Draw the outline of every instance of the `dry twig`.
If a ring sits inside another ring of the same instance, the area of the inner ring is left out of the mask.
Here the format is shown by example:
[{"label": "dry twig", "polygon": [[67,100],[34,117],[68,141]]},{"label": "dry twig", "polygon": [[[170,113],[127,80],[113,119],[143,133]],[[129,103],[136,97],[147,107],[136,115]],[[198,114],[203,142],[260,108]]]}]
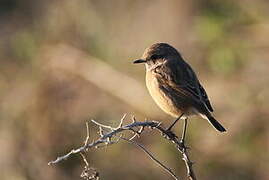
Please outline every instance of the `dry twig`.
[{"label": "dry twig", "polygon": [[[99,130],[100,138],[90,143],[89,142],[90,135],[89,130],[89,122],[86,123],[87,131],[87,136],[83,146],[72,150],[68,153],[64,155],[59,157],[55,160],[48,163],[50,165],[55,164],[70,157],[71,155],[80,153],[81,154],[86,165],[86,167],[90,167],[85,157],[82,153],[86,152],[91,148],[96,148],[100,147],[104,145],[108,145],[116,143],[121,139],[135,145],[145,152],[150,158],[167,172],[175,179],[177,180],[178,178],[173,171],[158,160],[143,146],[132,140],[136,137],[142,134],[142,133],[146,127],[159,131],[161,135],[176,145],[177,150],[182,154],[182,158],[185,164],[187,171],[188,178],[192,180],[196,180],[196,177],[192,167],[193,163],[191,161],[187,152],[187,149],[183,141],[179,140],[177,136],[169,129],[166,129],[162,127],[160,122],[155,121],[151,121],[139,122],[133,117],[133,122],[123,126],[123,122],[126,116],[125,114],[116,128],[99,123],[93,120],[90,121],[98,126]],[[130,131],[135,134],[130,138],[125,138],[120,135],[123,131]],[[182,137],[182,139],[185,139],[185,133],[187,122],[186,118],[184,121],[185,122]],[[112,141],[112,137],[116,137],[119,139]],[[95,179],[99,178],[99,173],[97,173],[98,177]],[[139,130],[135,129],[139,128]]]}]

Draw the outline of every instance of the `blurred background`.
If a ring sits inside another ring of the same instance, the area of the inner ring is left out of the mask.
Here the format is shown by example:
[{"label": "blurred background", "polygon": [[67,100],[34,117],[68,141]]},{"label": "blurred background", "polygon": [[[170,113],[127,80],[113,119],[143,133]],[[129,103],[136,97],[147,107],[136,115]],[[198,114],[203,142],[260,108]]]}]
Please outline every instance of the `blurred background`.
[{"label": "blurred background", "polygon": [[[177,48],[196,72],[208,93],[215,110],[214,116],[229,130],[224,134],[219,134],[205,121],[198,118],[191,118],[186,141],[191,148],[191,159],[195,161],[195,169],[198,179],[243,180],[269,179],[269,83],[269,19],[269,3],[265,0],[239,0],[235,1],[207,0],[186,1],[180,0],[161,1],[125,0],[108,1],[102,0],[63,0],[59,1],[47,0],[0,0],[0,164],[0,180],[35,180],[78,179],[84,166],[79,155],[53,166],[47,166],[48,162],[82,144],[85,137],[85,120],[92,119],[109,125],[116,126],[123,114],[127,113],[126,123],[131,123],[130,118],[133,113],[140,121],[146,119],[162,121],[164,126],[168,126],[173,119],[161,111],[155,104],[147,92],[144,81],[144,66],[132,65],[132,60],[139,58],[146,47],[157,42],[166,42]],[[99,170],[101,179],[117,180],[122,179],[134,180],[141,179],[171,179],[164,171],[160,169],[137,148],[123,141],[109,147],[90,151],[87,156],[91,165]],[[147,131],[138,141],[143,144],[182,178],[186,178],[185,167],[179,154],[172,145],[155,133]],[[91,139],[97,138],[97,126],[91,125]],[[182,123],[178,123],[175,130],[179,134]]]}]

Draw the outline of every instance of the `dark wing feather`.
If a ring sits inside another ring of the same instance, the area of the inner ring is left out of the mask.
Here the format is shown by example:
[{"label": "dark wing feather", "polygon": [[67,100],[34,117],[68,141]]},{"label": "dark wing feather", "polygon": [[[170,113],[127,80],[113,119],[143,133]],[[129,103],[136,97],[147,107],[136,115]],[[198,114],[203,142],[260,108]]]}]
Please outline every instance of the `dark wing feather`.
[{"label": "dark wing feather", "polygon": [[179,60],[181,61],[169,61],[173,63],[169,64],[165,64],[155,69],[155,72],[159,74],[162,78],[166,79],[166,82],[169,83],[169,86],[176,90],[180,91],[180,92],[185,94],[187,96],[192,96],[193,100],[197,102],[202,102],[209,111],[213,112],[213,109],[211,105],[205,90],[200,83],[191,67],[184,61]]},{"label": "dark wing feather", "polygon": [[213,109],[210,102],[206,92],[202,85],[199,83],[199,87],[203,101],[206,105],[206,107],[211,111],[209,112],[213,112]]}]

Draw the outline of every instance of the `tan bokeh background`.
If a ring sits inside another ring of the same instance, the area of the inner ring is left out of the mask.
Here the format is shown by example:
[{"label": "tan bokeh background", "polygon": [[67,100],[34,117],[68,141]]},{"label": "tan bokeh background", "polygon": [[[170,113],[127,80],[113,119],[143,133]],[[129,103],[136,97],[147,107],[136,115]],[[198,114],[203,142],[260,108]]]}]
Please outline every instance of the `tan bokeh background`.
[{"label": "tan bokeh background", "polygon": [[[161,121],[166,125],[172,122],[172,118],[164,114],[154,103],[147,92],[144,82],[144,67],[132,65],[132,60],[140,57],[145,48],[154,42],[166,42],[176,47],[193,67],[207,91],[215,110],[214,116],[229,130],[226,134],[219,134],[205,121],[198,118],[192,118],[189,125],[187,140],[192,158],[195,162],[195,170],[199,179],[248,180],[269,179],[269,110],[269,34],[269,3],[265,0],[240,0],[236,1],[206,0],[191,1],[175,0],[165,1],[121,0],[111,1],[75,0],[48,1],[34,0],[1,0],[0,5],[0,161],[0,180],[17,180],[78,179],[83,167],[80,156],[75,156],[55,166],[48,166],[47,162],[81,144],[85,136],[85,121],[91,118],[110,125],[116,125],[123,114],[127,112],[129,119],[132,113],[140,120],[149,119]],[[145,179],[171,179],[138,149],[122,141],[116,145],[88,152],[89,163],[100,171],[102,179],[126,179],[130,180]],[[157,135],[147,132],[138,140],[176,172],[180,177],[185,178],[185,168],[180,156],[171,145]],[[91,126],[92,138],[96,138],[97,127]],[[180,122],[176,127],[177,134],[180,129]]]}]

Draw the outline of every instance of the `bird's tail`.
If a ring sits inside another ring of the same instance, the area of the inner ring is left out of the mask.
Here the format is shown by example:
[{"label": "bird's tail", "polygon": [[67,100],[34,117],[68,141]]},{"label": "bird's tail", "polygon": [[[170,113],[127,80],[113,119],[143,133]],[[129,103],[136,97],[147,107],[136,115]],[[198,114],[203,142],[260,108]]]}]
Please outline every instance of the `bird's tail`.
[{"label": "bird's tail", "polygon": [[215,118],[210,115],[209,116],[208,114],[207,119],[214,128],[221,132],[225,132],[226,130]]}]

